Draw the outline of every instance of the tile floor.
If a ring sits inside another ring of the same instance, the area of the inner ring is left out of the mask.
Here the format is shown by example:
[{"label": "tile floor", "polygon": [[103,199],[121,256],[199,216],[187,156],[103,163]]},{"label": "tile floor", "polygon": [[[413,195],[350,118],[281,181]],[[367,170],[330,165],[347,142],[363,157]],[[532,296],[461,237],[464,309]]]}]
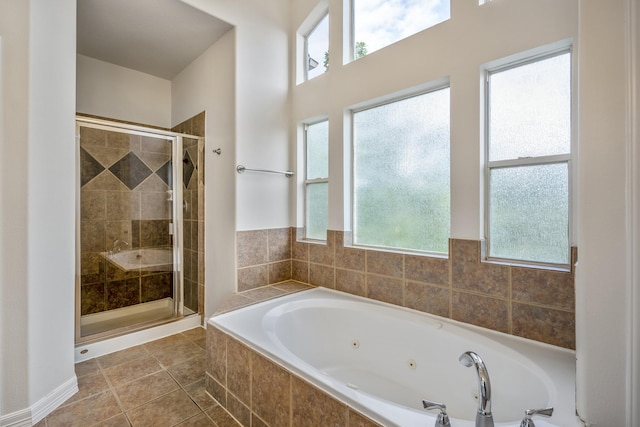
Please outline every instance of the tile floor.
[{"label": "tile floor", "polygon": [[205,392],[204,380],[206,361],[205,346],[205,329],[196,328],[175,335],[76,364],[76,374],[78,378],[79,392],[35,426],[48,427],[96,426],[105,427],[148,426],[157,427],[166,426],[197,427],[202,426],[235,427],[240,426],[222,407]]}]

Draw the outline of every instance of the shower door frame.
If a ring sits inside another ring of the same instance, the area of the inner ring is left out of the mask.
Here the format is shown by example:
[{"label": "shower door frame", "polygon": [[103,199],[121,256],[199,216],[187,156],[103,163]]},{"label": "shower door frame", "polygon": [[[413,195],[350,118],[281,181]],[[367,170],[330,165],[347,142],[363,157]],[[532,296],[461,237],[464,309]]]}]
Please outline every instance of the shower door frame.
[{"label": "shower door frame", "polygon": [[[76,268],[75,341],[77,345],[114,337],[178,320],[184,317],[184,280],[183,257],[184,250],[183,233],[183,162],[181,161],[183,153],[183,138],[201,140],[201,137],[148,127],[82,116],[76,116],[76,235],[76,251],[75,255]],[[154,321],[144,322],[113,329],[108,331],[82,336],[81,329],[81,241],[81,212],[80,147],[80,127],[87,127],[109,131],[123,132],[147,137],[168,139],[172,139],[172,180],[173,186],[171,195],[173,199],[172,207],[173,265],[173,315],[169,318]]]}]

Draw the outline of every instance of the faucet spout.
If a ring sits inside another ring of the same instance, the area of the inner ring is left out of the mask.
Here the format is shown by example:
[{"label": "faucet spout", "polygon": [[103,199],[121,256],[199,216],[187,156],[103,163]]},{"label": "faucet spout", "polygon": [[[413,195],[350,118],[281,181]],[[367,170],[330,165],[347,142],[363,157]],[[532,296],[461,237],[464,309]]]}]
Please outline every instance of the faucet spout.
[{"label": "faucet spout", "polygon": [[113,253],[117,253],[121,251],[123,245],[124,246],[129,247],[129,243],[123,240],[116,239],[113,244],[113,247],[111,251]]},{"label": "faucet spout", "polygon": [[467,367],[475,366],[478,378],[478,387],[479,391],[478,400],[478,410],[476,416],[476,427],[494,427],[494,423],[491,408],[491,386],[488,371],[483,361],[477,353],[468,350],[459,357],[459,362]]}]

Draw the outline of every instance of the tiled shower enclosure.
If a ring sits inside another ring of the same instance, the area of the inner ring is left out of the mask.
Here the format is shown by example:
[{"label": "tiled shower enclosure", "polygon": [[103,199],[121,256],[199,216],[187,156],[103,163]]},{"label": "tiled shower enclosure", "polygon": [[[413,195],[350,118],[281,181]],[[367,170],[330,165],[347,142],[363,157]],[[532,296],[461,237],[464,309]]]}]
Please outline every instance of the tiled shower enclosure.
[{"label": "tiled shower enclosure", "polygon": [[[190,285],[188,294],[184,292],[183,279],[193,280],[193,249],[191,224],[184,221],[197,218],[198,202],[197,188],[202,167],[199,163],[198,152],[199,139],[134,127],[118,127],[79,121],[79,252],[79,282],[77,309],[80,317],[78,339],[102,335],[138,324],[170,319],[185,313],[198,312],[197,286]],[[174,246],[180,259],[182,268],[174,268]],[[176,149],[177,163],[173,157],[176,143]]]}]

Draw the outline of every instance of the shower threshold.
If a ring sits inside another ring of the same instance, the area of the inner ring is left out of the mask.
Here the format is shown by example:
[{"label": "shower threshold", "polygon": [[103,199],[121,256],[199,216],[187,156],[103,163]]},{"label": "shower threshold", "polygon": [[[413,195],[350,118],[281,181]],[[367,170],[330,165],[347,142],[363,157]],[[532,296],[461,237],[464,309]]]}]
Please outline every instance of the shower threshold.
[{"label": "shower threshold", "polygon": [[[84,340],[110,332],[128,331],[164,321],[169,321],[175,319],[173,308],[174,303],[172,298],[166,298],[160,300],[139,304],[132,306],[82,316],[80,321],[81,335]],[[184,310],[184,316],[195,313],[185,307]]]}]

